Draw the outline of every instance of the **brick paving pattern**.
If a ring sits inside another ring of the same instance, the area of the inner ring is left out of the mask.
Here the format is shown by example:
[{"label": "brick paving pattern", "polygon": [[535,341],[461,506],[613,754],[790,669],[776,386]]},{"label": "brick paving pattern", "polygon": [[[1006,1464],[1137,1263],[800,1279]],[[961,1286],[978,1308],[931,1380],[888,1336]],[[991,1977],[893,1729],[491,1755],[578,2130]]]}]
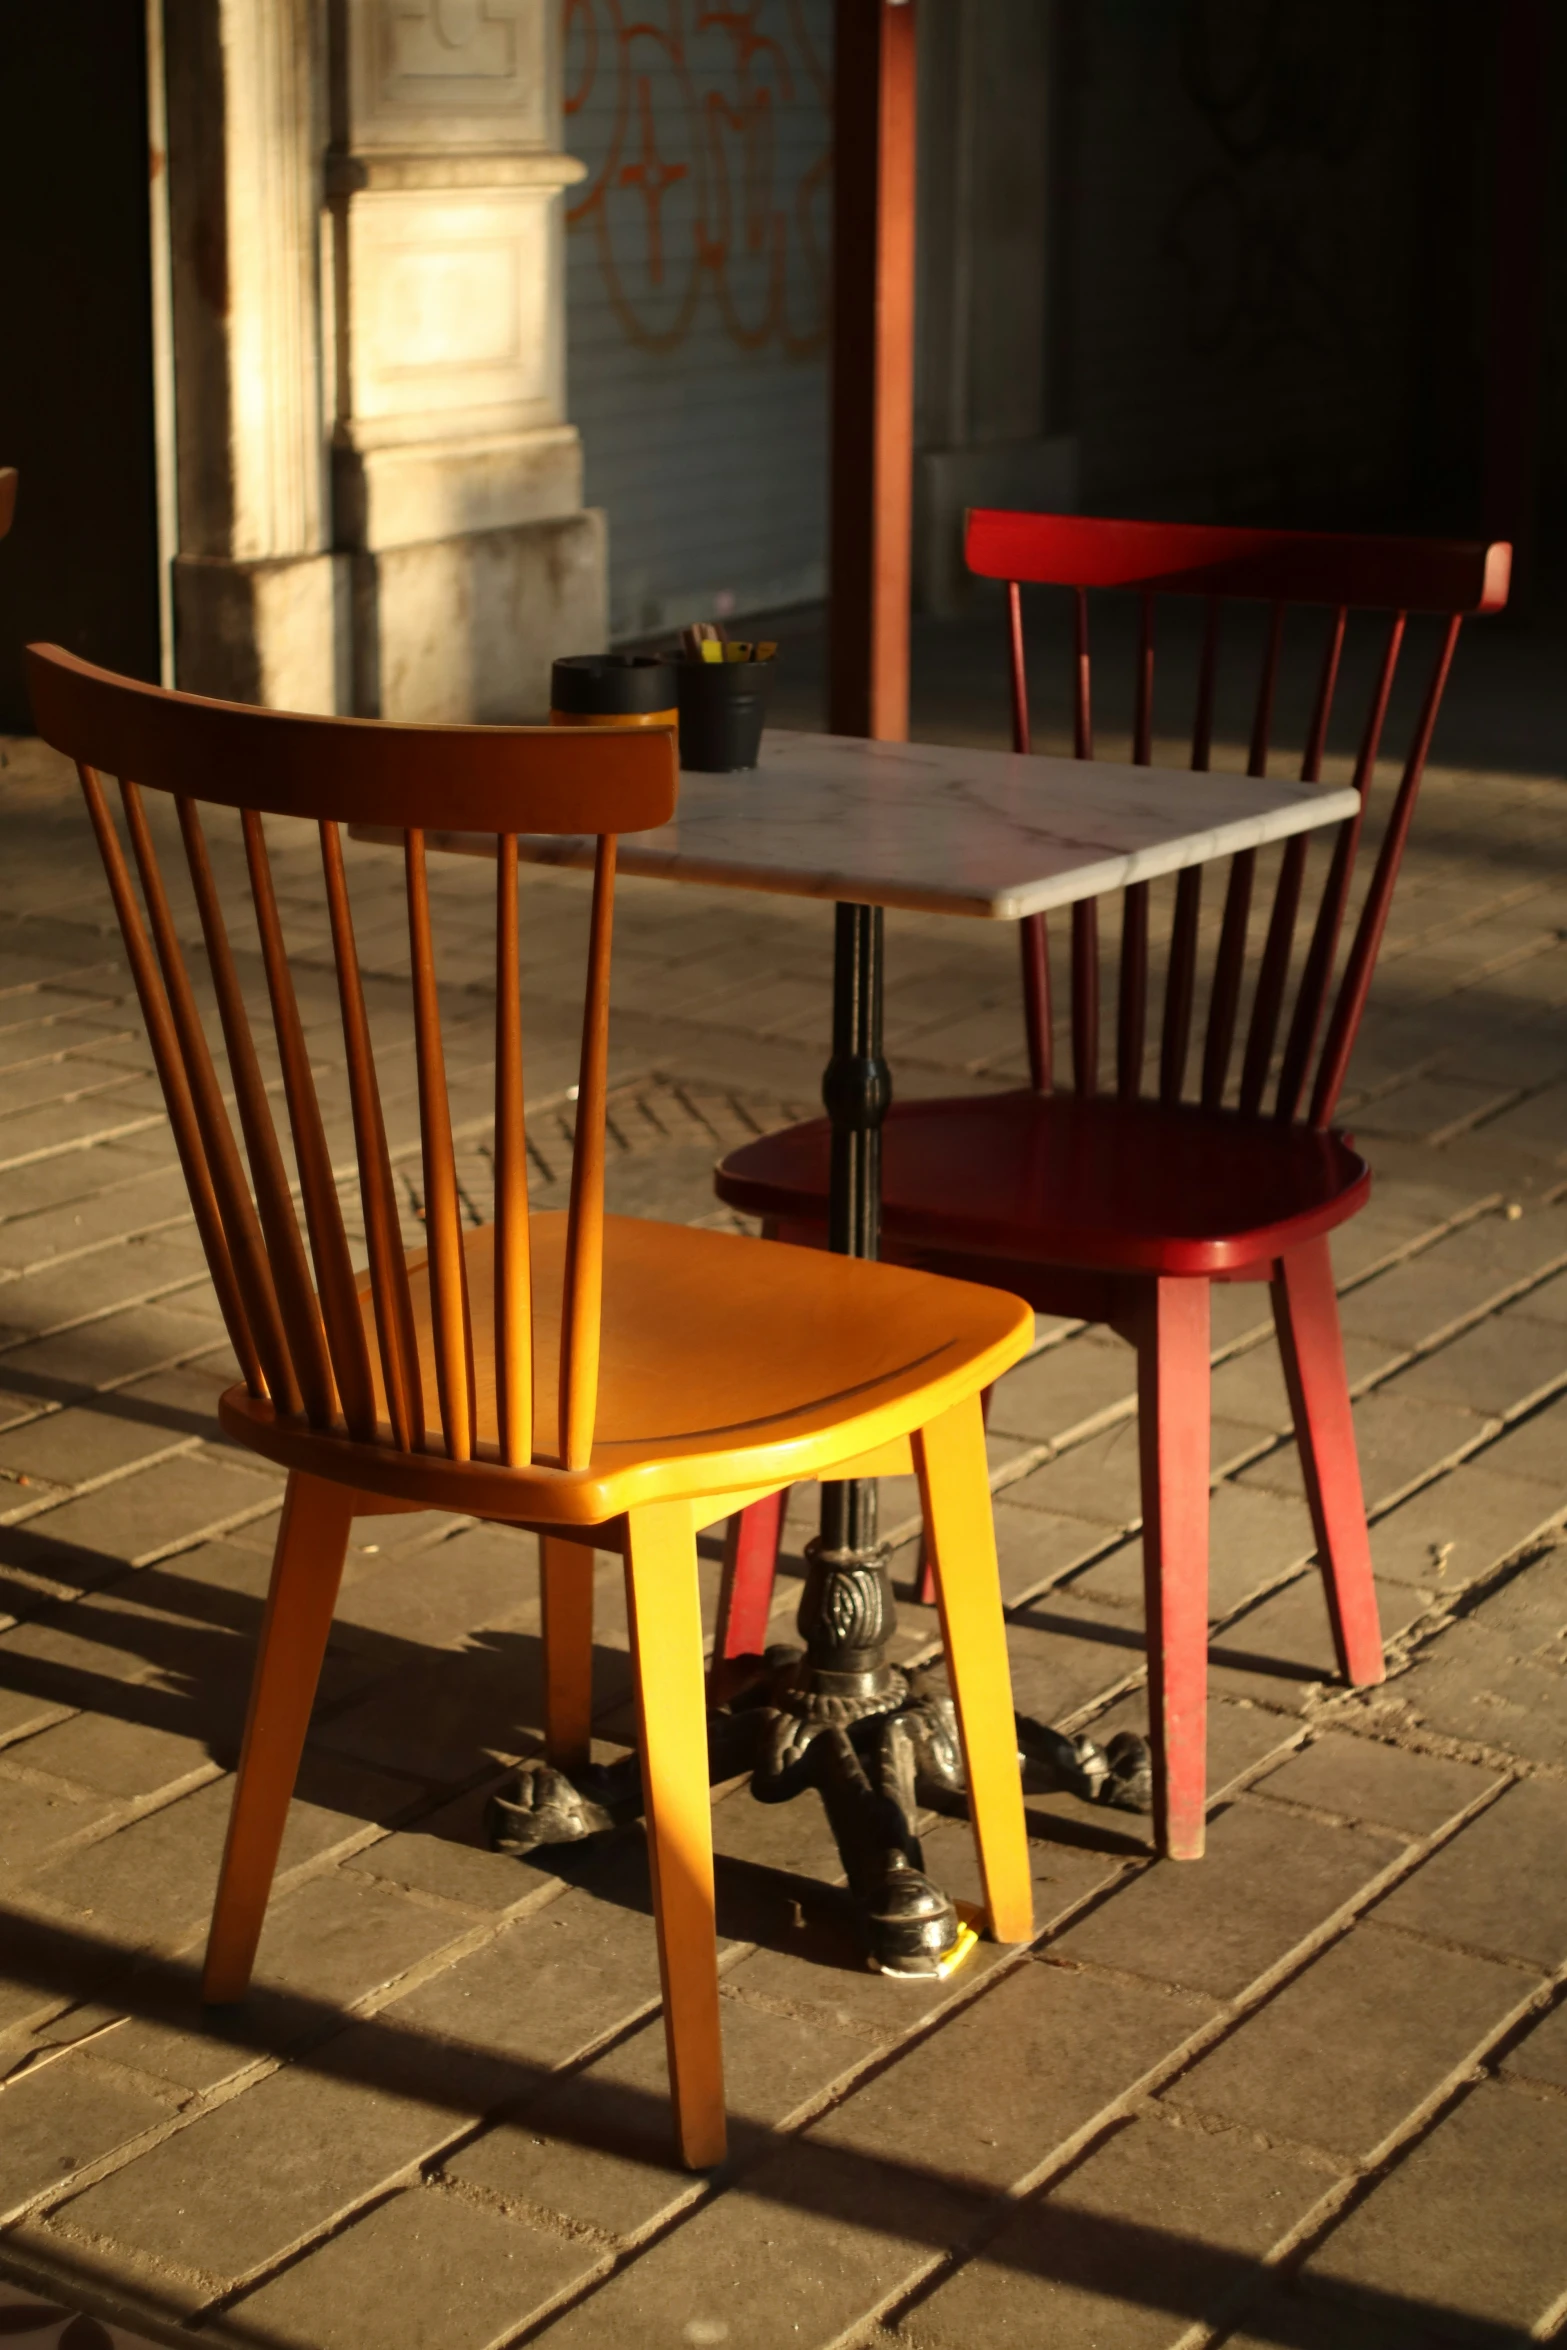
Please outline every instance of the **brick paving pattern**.
[{"label": "brick paving pattern", "polygon": [[[1193,1868],[1153,1862],[1143,1821],[1031,1796],[1039,1939],[932,1985],[891,1985],[860,1969],[832,1887],[838,1863],[814,1796],[779,1812],[732,1788],[715,1797],[733,2157],[712,2182],[670,2168],[657,1979],[640,1838],[524,1865],[483,1848],[483,1797],[539,1739],[538,1613],[531,1539],[434,1515],[361,1521],[250,2003],[204,2018],[193,1994],[279,1497],[275,1473],[221,1440],[213,1406],[231,1371],[75,785],[36,744],[8,743],[0,779],[0,1962],[0,2331],[30,2293],[161,2339],[338,2350],[880,2345],[880,2350],[1334,2344],[1356,2350],[1548,2338],[1567,2312],[1567,1291],[1567,904],[1560,783],[1439,768],[1431,774],[1344,1113],[1377,1167],[1374,1200],[1336,1247],[1391,1678],[1364,1696],[1337,1688],[1264,1292],[1215,1291],[1212,1811],[1209,1858]],[[717,1224],[711,1160],[816,1101],[829,998],[826,908],[629,883],[619,915],[611,1205]],[[991,1447],[1017,1697],[1030,1712],[1101,1737],[1143,1718],[1132,1355],[1104,1332],[1052,1323],[995,1397]],[[1006,1083],[1024,1070],[1009,931],[890,916],[888,1046],[904,1092]],[[527,1067],[538,1198],[555,1203],[568,1167],[584,884],[543,871],[527,878]],[[438,860],[449,1057],[467,1211],[488,1214],[486,867]],[[410,1239],[420,1210],[406,1031],[399,1031],[400,872],[369,847],[351,867]],[[304,909],[310,838],[277,826],[277,861],[324,1098],[343,1112],[329,962]],[[596,1673],[604,1754],[626,1737],[625,1633],[616,1562],[600,1560]],[[793,1502],[775,1626],[788,1637],[814,1500]],[[977,1891],[963,1827],[936,1824],[926,1850],[957,1893]],[[917,1556],[912,1486],[884,1495],[905,1591]],[[899,1654],[932,1647],[931,1614],[906,1605]]]}]

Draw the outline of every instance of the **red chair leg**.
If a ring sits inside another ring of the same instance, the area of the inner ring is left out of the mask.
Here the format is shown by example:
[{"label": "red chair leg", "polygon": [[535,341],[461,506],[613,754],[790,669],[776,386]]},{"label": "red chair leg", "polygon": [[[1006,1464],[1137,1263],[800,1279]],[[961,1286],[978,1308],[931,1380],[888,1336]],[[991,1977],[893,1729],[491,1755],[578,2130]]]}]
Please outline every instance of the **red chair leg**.
[{"label": "red chair leg", "polygon": [[1174,1860],[1198,1859],[1205,1845],[1210,1409],[1210,1295],[1206,1279],[1150,1279],[1136,1323],[1147,1653],[1156,1835],[1161,1853]]},{"label": "red chair leg", "polygon": [[728,1523],[717,1619],[714,1656],[722,1660],[763,1653],[767,1644],[767,1633],[788,1494],[787,1487],[732,1515]]},{"label": "red chair leg", "polygon": [[1339,1665],[1346,1680],[1359,1687],[1383,1681],[1385,1667],[1367,1526],[1328,1241],[1323,1237],[1287,1254],[1277,1262],[1271,1287],[1274,1315]]},{"label": "red chair leg", "polygon": [[[934,1606],[938,1600],[934,1565],[930,1555],[927,1536],[923,1526],[920,1537],[916,1581],[916,1602],[923,1606]],[[981,1408],[983,1421],[987,1428],[994,1392],[994,1384],[981,1392]]]}]

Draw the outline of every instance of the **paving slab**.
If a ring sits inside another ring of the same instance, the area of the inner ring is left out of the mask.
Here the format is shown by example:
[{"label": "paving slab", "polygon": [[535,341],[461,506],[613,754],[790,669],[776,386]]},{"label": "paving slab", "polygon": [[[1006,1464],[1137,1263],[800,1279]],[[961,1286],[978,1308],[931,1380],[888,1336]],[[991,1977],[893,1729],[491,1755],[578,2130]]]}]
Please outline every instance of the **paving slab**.
[{"label": "paving slab", "polygon": [[1029,1960],[902,2053],[834,2109],[811,2133],[815,2141],[877,2160],[904,2159],[913,2147],[928,2147],[928,2160],[943,2180],[1003,2193],[1020,2186],[1091,2123],[1131,2096],[1143,2080],[1208,2021],[1214,2006],[1201,1997],[1116,1978],[1052,1958]]},{"label": "paving slab", "polygon": [[[93,1846],[35,1874],[28,1882],[28,1894],[55,1909],[92,1918],[95,1931],[123,1938],[127,1948],[179,1942],[204,1923],[212,1901],[232,1799],[232,1780],[223,1777],[135,1821]],[[414,1783],[308,1758],[289,1815],[279,1865],[284,1872],[361,1838],[380,1813],[402,1811],[419,1792]]]},{"label": "paving slab", "polygon": [[[1250,1598],[1311,1557],[1316,1540],[1304,1498],[1226,1480],[1213,1490],[1210,1508],[1209,1617],[1227,1617]],[[1071,1580],[1072,1594],[1141,1610],[1144,1602],[1141,1537],[1125,1542]]]},{"label": "paving slab", "polygon": [[1481,2083],[1340,2222],[1305,2266],[1306,2279],[1384,2301],[1423,2304],[1435,2329],[1444,2334],[1470,2326],[1527,2334],[1556,2306],[1567,2287],[1567,2231],[1562,2228],[1562,2180],[1567,2174],[1567,2102],[1517,2087]]},{"label": "paving slab", "polygon": [[1536,1479],[1499,1473],[1490,1466],[1499,1448],[1492,1446],[1410,1497],[1370,1527],[1374,1570],[1380,1580],[1407,1582],[1445,1595],[1458,1593],[1560,1516],[1564,1502],[1559,1487]]},{"label": "paving slab", "polygon": [[722,2345],[731,2350],[824,2350],[843,2341],[971,2233],[986,2207],[946,2179],[940,2163],[879,2164],[808,2138],[785,2149],[659,2240],[633,2264],[542,2330],[536,2338],[556,2350],[691,2350],[691,2345]]},{"label": "paving slab", "polygon": [[1090,1425],[1107,1412],[1134,1409],[1137,1377],[1135,1350],[1109,1333],[1093,1327],[1069,1341],[1038,1354],[1006,1374],[996,1385],[987,1423],[995,1433],[1013,1435],[1034,1443],[1059,1440],[1074,1430]]},{"label": "paving slab", "polygon": [[[1401,1376],[1357,1399],[1352,1410],[1367,1511],[1380,1512],[1417,1482],[1426,1479],[1496,1432],[1500,1423],[1452,1402],[1405,1395]],[[1304,1486],[1295,1445],[1286,1443],[1241,1472],[1241,1482],[1284,1494],[1303,1494]]]},{"label": "paving slab", "polygon": [[83,1840],[115,1818],[122,1805],[66,1785],[11,1777],[0,1771],[0,1885],[9,1885],[17,1874],[32,1870],[67,1845]]},{"label": "paving slab", "polygon": [[1487,1448],[1482,1465],[1494,1472],[1545,1482],[1560,1492],[1563,1462],[1567,1460],[1567,1401],[1558,1400],[1543,1406],[1506,1431],[1495,1444]]},{"label": "paving slab", "polygon": [[65,2057],[5,2084],[0,2121],[0,2219],[10,2218],[42,2196],[67,2186],[75,2173],[174,2117],[175,2103],[134,2085],[84,2054]]},{"label": "paving slab", "polygon": [[490,1849],[485,1830],[485,1811],[491,1789],[488,1782],[425,1814],[413,1825],[384,1837],[348,1857],[344,1869],[476,1910],[498,1913],[559,1892],[561,1878],[554,1869]]},{"label": "paving slab", "polygon": [[1437,1832],[1498,1783],[1495,1771],[1328,1730],[1294,1753],[1288,1760],[1253,1783],[1266,1796],[1329,1812],[1352,1823],[1384,1827],[1417,1839]]},{"label": "paving slab", "polygon": [[902,2315],[897,2331],[916,2350],[1039,2350],[1173,2350],[1199,2321],[1216,2322],[1257,2277],[1261,2258],[1293,2229],[1332,2184],[1332,2173],[1295,2154],[1266,2147],[1247,2135],[1173,2126],[1166,2118],[1148,2118],[1126,2126],[1044,2197],[1021,2208],[976,2258]]},{"label": "paving slab", "polygon": [[1141,1677],[1145,1664],[1141,1627],[1120,1611],[1077,1599],[1073,1593],[1053,1590],[1012,1610],[1008,1642],[1016,1709],[1052,1724],[1131,1678]]},{"label": "paving slab", "polygon": [[1489,1954],[1509,1957],[1547,1972],[1567,1962],[1567,1874],[1559,1865],[1567,1830],[1567,1785],[1524,1780],[1508,1788],[1499,1799],[1417,1869],[1377,1907],[1378,1920]]},{"label": "paving slab", "polygon": [[1093,1521],[1014,1502],[1009,1487],[1002,1487],[993,1504],[1003,1599],[1008,1605],[1052,1582],[1103,1547],[1109,1535],[1106,1527]]},{"label": "paving slab", "polygon": [[1559,1767],[1567,1762],[1567,1687],[1559,1665],[1517,1653],[1515,1642],[1476,1619],[1457,1622],[1418,1654],[1410,1670],[1391,1685],[1391,1692],[1414,1722],[1435,1731],[1515,1755],[1524,1760]]},{"label": "paving slab", "polygon": [[1334,1827],[1294,1812],[1241,1798],[1210,1823],[1203,1863],[1158,1862],[1069,1929],[1056,1946],[1063,1956],[1126,1970],[1220,2000],[1235,1997],[1369,1890],[1406,1847],[1363,1830]]},{"label": "paving slab", "polygon": [[1457,2081],[1485,2047],[1537,1997],[1541,1983],[1531,1973],[1465,1952],[1441,1949],[1367,1922],[1322,1953],[1172,2085],[1165,2095],[1180,2108],[1212,2113],[1244,2128],[1325,2150],[1349,2163],[1363,2163],[1409,2116]]},{"label": "paving slab", "polygon": [[568,2287],[589,2274],[605,2257],[593,2244],[541,2231],[437,2188],[419,2187],[400,2193],[235,2304],[207,2334],[223,2343],[297,2346],[297,2350],[497,2350]]},{"label": "paving slab", "polygon": [[1567,2005],[1558,2004],[1515,2045],[1503,2060],[1502,2071],[1528,2081],[1544,2083],[1567,2091]]},{"label": "paving slab", "polygon": [[547,2069],[573,2057],[647,2009],[658,1997],[658,1966],[651,1914],[576,1886],[553,1903],[504,1927],[496,1937],[384,2011],[396,2028]]},{"label": "paving slab", "polygon": [[134,1800],[173,1792],[185,1782],[209,1775],[216,1768],[204,1743],[144,1724],[95,1713],[83,1713],[30,1739],[14,1758],[28,1770],[45,1772],[101,1793]]},{"label": "paving slab", "polygon": [[221,1456],[193,1453],[166,1460],[27,1519],[24,1531],[49,1572],[74,1582],[78,1560],[137,1565],[231,1523],[276,1506],[279,1478],[269,1469],[240,1466]]},{"label": "paving slab", "polygon": [[443,1646],[461,1641],[474,1630],[494,1625],[538,1628],[538,1559],[536,1538],[505,1527],[473,1524],[448,1537],[411,1549],[405,1545],[354,1554],[336,1614],[337,1638],[346,1640],[355,1630],[379,1633],[420,1646]]},{"label": "paving slab", "polygon": [[1543,1544],[1477,1600],[1469,1620],[1509,1642],[1520,1655],[1543,1653],[1556,1656],[1567,1628],[1567,1534],[1558,1533],[1555,1540]]},{"label": "paving slab", "polygon": [[387,1986],[434,1952],[467,1936],[476,1922],[472,1912],[419,1899],[374,1878],[342,1868],[314,1878],[276,1896],[269,1904],[256,1961],[256,1985],[304,1993],[322,2001],[345,2006]]},{"label": "paving slab", "polygon": [[55,2220],[60,2239],[116,2247],[129,2275],[158,2289],[174,2307],[194,2308],[342,2218],[379,2188],[392,2184],[464,2125],[449,2104],[303,2068],[274,2072],[243,2095],[200,2115],[133,2161],[62,2205]]},{"label": "paving slab", "polygon": [[1511,1417],[1567,1383],[1567,1338],[1557,1326],[1503,1311],[1437,1348],[1400,1376],[1401,1393],[1459,1404],[1482,1415]]},{"label": "paving slab", "polygon": [[[472,2142],[444,2164],[445,2176],[517,2210],[551,2213],[564,2223],[628,2240],[701,2191],[701,2184],[674,2159],[669,2118],[667,2069],[662,2022],[657,2019]],[[724,1996],[722,2016],[731,2162],[753,2160],[766,2149],[769,2134],[871,2059],[875,2051],[861,2033],[827,2028],[818,2017],[791,2016],[753,2005],[742,1996]],[[731,1994],[744,1983],[743,1967],[725,1987]]]}]

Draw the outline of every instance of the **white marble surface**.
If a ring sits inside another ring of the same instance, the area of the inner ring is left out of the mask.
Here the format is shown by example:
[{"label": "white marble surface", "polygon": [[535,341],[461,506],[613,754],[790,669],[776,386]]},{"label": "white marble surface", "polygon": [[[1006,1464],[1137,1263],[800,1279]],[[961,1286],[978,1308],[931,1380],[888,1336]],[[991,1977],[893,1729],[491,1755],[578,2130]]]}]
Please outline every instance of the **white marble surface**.
[{"label": "white marble surface", "polygon": [[[734,777],[683,773],[677,815],[667,827],[622,836],[619,863],[625,874],[1010,921],[1346,818],[1356,810],[1355,793],[1345,788],[920,744],[893,744],[777,730],[766,735],[759,770]],[[521,851],[530,861],[577,866],[591,863],[591,841],[528,836]],[[493,856],[490,836],[431,832],[429,846]]]}]

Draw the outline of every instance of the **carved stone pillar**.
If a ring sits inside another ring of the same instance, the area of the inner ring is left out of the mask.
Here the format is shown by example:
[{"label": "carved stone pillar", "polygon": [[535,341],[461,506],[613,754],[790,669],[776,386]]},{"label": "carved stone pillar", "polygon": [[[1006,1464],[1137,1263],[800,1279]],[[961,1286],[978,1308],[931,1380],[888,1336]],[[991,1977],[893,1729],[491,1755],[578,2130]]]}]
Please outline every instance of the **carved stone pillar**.
[{"label": "carved stone pillar", "polygon": [[327,164],[333,370],[332,472],[337,544],[350,553],[353,583],[352,708],[399,719],[506,719],[543,714],[552,656],[601,646],[606,626],[603,518],[582,511],[580,440],[565,416],[561,192],[582,170],[560,151],[556,0],[334,0],[333,141]]},{"label": "carved stone pillar", "polygon": [[179,549],[174,568],[178,682],[190,688],[278,706],[426,719],[502,720],[544,713],[551,657],[605,641],[603,518],[582,511],[580,444],[564,413],[562,190],[581,170],[559,151],[558,0],[165,0]]},{"label": "carved stone pillar", "polygon": [[347,564],[332,551],[322,399],[320,316],[320,162],[326,135],[324,46],[314,0],[165,0],[179,549],[173,571],[177,678],[186,688],[280,706],[329,711],[344,706],[348,683]]}]

